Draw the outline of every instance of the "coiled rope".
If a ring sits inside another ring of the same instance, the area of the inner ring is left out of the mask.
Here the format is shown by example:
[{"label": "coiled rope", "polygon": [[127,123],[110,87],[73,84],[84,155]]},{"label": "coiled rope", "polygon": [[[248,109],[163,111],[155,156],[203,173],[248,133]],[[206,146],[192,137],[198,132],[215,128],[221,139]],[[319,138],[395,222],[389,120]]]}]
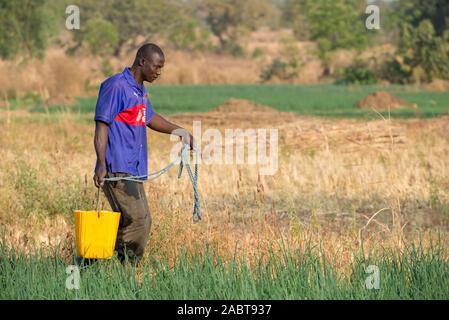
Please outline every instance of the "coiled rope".
[{"label": "coiled rope", "polygon": [[114,177],[104,178],[103,181],[118,181],[123,180],[137,182],[142,183],[146,181],[145,178],[148,178],[148,181],[154,180],[163,174],[167,172],[179,161],[178,179],[181,177],[184,166],[186,168],[189,176],[192,183],[194,195],[194,206],[192,218],[194,223],[198,223],[202,216],[200,209],[200,203],[198,189],[197,185],[198,179],[198,151],[195,152],[196,159],[193,174],[190,165],[190,159],[189,155],[190,145],[184,144],[178,157],[164,168],[158,171],[151,173],[147,176],[136,176]]}]

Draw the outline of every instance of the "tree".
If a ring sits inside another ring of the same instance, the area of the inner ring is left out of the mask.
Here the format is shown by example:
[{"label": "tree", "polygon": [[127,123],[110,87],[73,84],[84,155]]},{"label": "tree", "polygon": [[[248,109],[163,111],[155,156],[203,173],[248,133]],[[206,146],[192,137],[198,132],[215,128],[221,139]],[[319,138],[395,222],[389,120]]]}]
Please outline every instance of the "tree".
[{"label": "tree", "polygon": [[393,26],[396,33],[395,41],[397,45],[397,49],[393,58],[384,67],[384,77],[390,81],[398,83],[423,82],[429,82],[436,78],[449,79],[449,2],[445,0],[400,0],[392,4],[394,13]]},{"label": "tree", "polygon": [[429,20],[432,24],[437,36],[442,36],[449,27],[449,1],[445,0],[400,0],[393,4],[397,15],[397,19],[400,24],[407,23],[414,27],[418,27],[423,20]]},{"label": "tree", "polygon": [[293,24],[295,34],[301,39],[309,34],[311,40],[317,41],[319,45],[321,55],[325,56],[327,52],[333,50],[341,48],[351,48],[362,49],[367,45],[368,39],[367,32],[362,18],[364,14],[366,4],[358,0],[336,0],[332,1],[326,0],[288,0],[285,6],[284,14]]},{"label": "tree", "polygon": [[199,23],[195,20],[187,18],[179,19],[178,22],[172,29],[169,34],[168,38],[177,49],[194,51],[204,49],[209,46],[209,34],[208,30],[200,27]]},{"label": "tree", "polygon": [[221,51],[238,51],[239,46],[238,42],[243,34],[253,31],[263,26],[269,26],[273,27],[277,26],[280,16],[279,10],[267,0],[248,0],[244,1],[236,0],[208,0],[204,1],[197,1],[193,4],[198,8],[199,16],[203,18],[213,34],[218,38]]},{"label": "tree", "polygon": [[117,30],[113,24],[100,18],[96,18],[91,20],[87,22],[84,29],[85,35],[85,39],[90,49],[93,54],[98,54],[105,55],[109,54],[113,51],[116,46],[118,42],[118,34]]},{"label": "tree", "polygon": [[321,49],[325,51],[343,48],[354,48],[361,49],[365,47],[367,43],[367,32],[363,23],[362,17],[365,9],[361,7],[359,0],[342,0],[336,1],[314,0],[305,2],[305,9],[306,21],[310,31],[311,39],[318,41]]},{"label": "tree", "polygon": [[[139,36],[144,36],[144,41],[152,41],[154,37],[170,39],[174,41],[181,41],[179,35],[185,29],[192,28],[199,28],[199,25],[195,23],[194,19],[188,17],[186,10],[186,6],[183,2],[176,0],[136,0],[132,1],[112,0],[107,1],[85,0],[80,3],[80,8],[83,19],[87,23],[92,20],[97,19],[108,22],[116,28],[118,39],[114,47],[114,54],[117,55],[122,47],[126,42],[135,40]],[[86,33],[81,30],[75,33],[75,37],[78,47],[82,45],[86,39]]]},{"label": "tree", "polygon": [[45,50],[48,44],[48,40],[53,20],[51,14],[48,14],[48,8],[45,0],[17,0],[13,1],[7,0],[0,0],[0,19],[1,23],[0,30],[0,57],[8,59],[14,57],[19,54],[24,54],[28,56],[38,56],[42,57]]},{"label": "tree", "polygon": [[[436,36],[435,30],[430,20],[423,20],[416,29],[412,25],[406,23],[401,25],[398,47],[394,60],[388,64],[387,75],[397,82],[428,82],[438,78],[445,79],[449,79],[449,33],[448,31],[441,37]],[[401,75],[398,79],[397,75]]]}]

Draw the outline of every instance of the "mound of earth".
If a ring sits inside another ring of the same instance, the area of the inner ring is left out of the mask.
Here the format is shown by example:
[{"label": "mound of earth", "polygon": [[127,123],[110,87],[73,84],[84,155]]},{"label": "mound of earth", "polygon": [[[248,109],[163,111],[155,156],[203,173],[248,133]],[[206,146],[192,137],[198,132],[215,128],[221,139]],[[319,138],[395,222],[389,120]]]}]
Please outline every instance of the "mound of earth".
[{"label": "mound of earth", "polygon": [[250,113],[280,113],[276,109],[266,106],[258,104],[248,100],[231,98],[221,105],[209,111],[215,113]]},{"label": "mound of earth", "polygon": [[396,97],[386,92],[378,91],[380,92],[375,92],[367,96],[360,101],[357,105],[358,108],[365,109],[371,109],[373,108],[377,110],[383,110],[403,108],[417,108],[417,105],[404,100],[398,97]]},{"label": "mound of earth", "polygon": [[425,86],[425,87],[427,90],[436,91],[449,91],[449,81],[445,80],[438,79],[434,80],[430,83]]}]

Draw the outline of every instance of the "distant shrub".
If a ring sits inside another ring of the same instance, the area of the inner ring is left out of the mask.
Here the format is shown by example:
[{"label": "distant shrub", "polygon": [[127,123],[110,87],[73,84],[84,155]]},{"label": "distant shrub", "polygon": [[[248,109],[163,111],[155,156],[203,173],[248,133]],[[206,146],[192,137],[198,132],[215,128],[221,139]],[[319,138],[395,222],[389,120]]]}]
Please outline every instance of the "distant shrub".
[{"label": "distant shrub", "polygon": [[409,74],[396,59],[391,59],[393,60],[388,61],[382,66],[381,71],[381,76],[382,78],[387,80],[392,83],[401,84],[406,84],[409,80]]},{"label": "distant shrub", "polygon": [[251,56],[252,58],[256,59],[264,55],[264,50],[261,48],[258,47],[254,49]]},{"label": "distant shrub", "polygon": [[409,24],[402,24],[400,31],[398,49],[394,57],[387,63],[383,69],[383,77],[390,82],[399,83],[410,83],[429,82],[435,79],[449,79],[449,32],[446,32],[442,37],[438,37],[432,24],[429,20],[423,20],[416,29]]},{"label": "distant shrub", "polygon": [[235,38],[230,38],[230,39],[223,42],[222,48],[223,52],[231,55],[235,57],[242,57],[246,54],[244,49],[239,42],[239,40]]},{"label": "distant shrub", "polygon": [[270,65],[263,69],[260,77],[262,82],[268,81],[274,78],[277,78],[281,80],[289,80],[298,76],[299,70],[298,72],[299,67],[298,63],[294,60],[286,63],[283,59],[277,58],[272,61]]},{"label": "distant shrub", "polygon": [[20,103],[27,106],[40,106],[43,102],[43,100],[41,96],[38,92],[29,90],[31,91],[27,91],[26,93],[21,99]]},{"label": "distant shrub", "polygon": [[377,82],[375,74],[369,67],[367,63],[359,61],[357,61],[350,66],[345,68],[341,76],[337,81],[338,84],[374,84]]},{"label": "distant shrub", "polygon": [[52,29],[56,27],[56,22],[54,17],[49,11],[49,6],[46,0],[35,0],[33,1],[19,0],[13,1],[0,1],[0,57],[4,59],[11,59],[19,55],[35,56],[40,58],[44,57],[45,50],[49,43],[49,37]]},{"label": "distant shrub", "polygon": [[280,39],[280,56],[272,61],[271,65],[262,70],[261,77],[262,83],[271,80],[272,78],[276,78],[280,80],[291,80],[299,75],[299,69],[301,65],[300,54],[295,37],[286,36]]}]

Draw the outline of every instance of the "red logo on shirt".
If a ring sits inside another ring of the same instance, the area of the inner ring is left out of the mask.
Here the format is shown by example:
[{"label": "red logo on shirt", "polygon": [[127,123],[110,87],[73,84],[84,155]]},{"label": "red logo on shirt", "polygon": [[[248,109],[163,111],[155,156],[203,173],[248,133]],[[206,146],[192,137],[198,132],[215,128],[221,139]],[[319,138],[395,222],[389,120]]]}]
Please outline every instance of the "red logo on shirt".
[{"label": "red logo on shirt", "polygon": [[140,104],[126,109],[118,114],[115,118],[116,121],[123,122],[129,125],[141,126],[145,126],[146,124],[146,108],[145,104]]}]

